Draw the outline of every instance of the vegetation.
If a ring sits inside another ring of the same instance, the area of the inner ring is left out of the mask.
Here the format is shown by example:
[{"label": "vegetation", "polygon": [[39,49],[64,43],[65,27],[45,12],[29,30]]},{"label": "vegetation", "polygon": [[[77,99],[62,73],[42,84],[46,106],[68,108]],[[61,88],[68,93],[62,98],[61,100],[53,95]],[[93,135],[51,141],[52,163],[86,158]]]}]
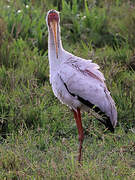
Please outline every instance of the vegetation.
[{"label": "vegetation", "polygon": [[[0,136],[0,179],[91,179],[95,180],[99,179],[103,180],[114,179],[135,179],[135,77],[135,2],[132,0],[112,0],[108,1],[104,0],[72,0],[68,1],[64,0],[30,0],[4,0],[0,2],[0,10],[1,14],[0,19]],[[46,12],[52,8],[61,11],[61,31],[63,44],[64,48],[78,56],[88,59],[90,59],[99,64],[106,78],[106,83],[116,103],[118,114],[118,123],[114,135],[107,131],[96,119],[91,113],[83,113],[83,124],[85,131],[85,136],[83,154],[83,165],[79,168],[76,160],[78,143],[78,135],[75,122],[72,114],[68,108],[60,103],[53,95],[49,81],[49,73],[47,43],[48,34],[45,20]]]}]

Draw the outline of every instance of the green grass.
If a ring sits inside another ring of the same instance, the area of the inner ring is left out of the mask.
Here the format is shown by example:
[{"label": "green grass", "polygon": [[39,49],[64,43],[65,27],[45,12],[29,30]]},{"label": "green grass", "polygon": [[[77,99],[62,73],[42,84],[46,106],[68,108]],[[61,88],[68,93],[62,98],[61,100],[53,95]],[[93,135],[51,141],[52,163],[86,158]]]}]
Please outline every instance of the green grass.
[{"label": "green grass", "polygon": [[77,161],[77,155],[76,150],[78,146],[77,140],[76,136],[70,136],[67,138],[61,137],[56,140],[56,136],[50,135],[42,129],[38,129],[37,131],[29,131],[31,130],[19,131],[18,135],[13,134],[7,138],[6,142],[0,146],[0,152],[1,156],[0,161],[0,171],[1,173],[0,178],[2,179],[6,178],[8,179],[12,178],[16,179],[20,178],[21,179],[35,179],[33,178],[41,179],[45,178],[50,179],[79,179],[77,178],[84,179],[134,179],[135,173],[135,142],[135,134],[131,131],[127,134],[123,132],[123,131],[121,128],[117,129],[115,134],[104,134],[100,131],[91,130],[91,137],[86,137],[84,142],[83,155],[83,166],[79,168]]},{"label": "green grass", "polygon": [[[11,0],[9,1],[0,1],[0,10],[1,14],[0,19],[0,136],[0,179],[96,179],[103,180],[128,179],[130,180],[135,179],[135,84],[135,38],[134,33],[135,21],[135,5],[134,1],[119,0],[115,1],[94,1],[90,0],[84,1],[80,0],[68,1],[64,0],[60,1],[50,0],[31,0]],[[101,69],[105,76],[107,86],[110,91],[112,96],[116,103],[118,114],[118,123],[114,134],[107,132],[104,128],[91,113],[82,113],[83,124],[85,136],[83,151],[83,164],[80,168],[77,161],[78,133],[72,112],[65,106],[60,103],[53,94],[49,81],[49,69],[47,43],[48,34],[45,19],[46,13],[51,7],[61,11],[61,28],[62,40],[64,48],[70,52],[76,55],[87,59],[91,59],[95,62],[100,65]]]}]

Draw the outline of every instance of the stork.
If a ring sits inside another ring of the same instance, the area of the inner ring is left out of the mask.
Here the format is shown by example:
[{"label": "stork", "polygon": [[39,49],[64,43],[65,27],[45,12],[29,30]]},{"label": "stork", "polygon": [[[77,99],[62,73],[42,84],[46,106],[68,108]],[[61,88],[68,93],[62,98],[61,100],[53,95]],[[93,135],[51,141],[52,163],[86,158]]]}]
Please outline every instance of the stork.
[{"label": "stork", "polygon": [[54,94],[62,103],[67,105],[73,112],[76,123],[78,129],[79,139],[79,148],[78,161],[81,162],[82,152],[82,146],[84,138],[81,116],[81,110],[87,111],[91,108],[93,110],[104,117],[102,119],[98,118],[98,120],[102,122],[109,130],[113,132],[117,122],[117,112],[114,101],[111,96],[106,86],[105,81],[104,75],[99,71],[99,66],[91,60],[86,60],[76,56],[70,53],[63,49],[61,40],[60,29],[60,19],[59,12],[55,10],[49,10],[46,17],[46,21],[48,28],[48,54],[50,70],[50,84],[52,85],[52,89]]}]

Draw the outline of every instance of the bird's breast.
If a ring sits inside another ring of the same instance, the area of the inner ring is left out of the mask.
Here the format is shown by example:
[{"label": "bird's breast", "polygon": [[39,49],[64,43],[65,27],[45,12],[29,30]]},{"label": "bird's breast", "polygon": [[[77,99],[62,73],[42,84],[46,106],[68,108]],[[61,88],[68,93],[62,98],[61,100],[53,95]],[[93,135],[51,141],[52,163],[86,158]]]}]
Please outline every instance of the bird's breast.
[{"label": "bird's breast", "polygon": [[58,73],[57,74],[56,73],[54,77],[53,75],[52,82],[52,87],[54,94],[62,103],[67,105],[71,108],[74,109],[78,109],[76,108],[81,106],[80,100],[79,102],[76,95],[74,95],[74,96],[68,92],[67,87],[66,89],[65,85],[61,79]]}]

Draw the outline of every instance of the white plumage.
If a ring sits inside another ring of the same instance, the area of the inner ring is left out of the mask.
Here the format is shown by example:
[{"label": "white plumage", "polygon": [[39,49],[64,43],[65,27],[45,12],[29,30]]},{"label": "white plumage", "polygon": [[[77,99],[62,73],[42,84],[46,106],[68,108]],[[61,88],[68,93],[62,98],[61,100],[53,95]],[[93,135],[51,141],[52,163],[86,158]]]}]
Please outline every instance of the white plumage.
[{"label": "white plumage", "polygon": [[[52,88],[55,95],[61,102],[69,106],[74,112],[80,138],[83,134],[83,130],[79,130],[79,128],[78,121],[81,122],[81,118],[79,116],[79,109],[88,110],[91,106],[96,112],[99,110],[104,113],[109,118],[103,121],[106,126],[112,126],[111,129],[115,128],[117,121],[117,113],[114,101],[113,100],[110,95],[110,93],[107,89],[105,82],[104,83],[105,79],[103,75],[99,70],[99,66],[90,60],[86,60],[76,56],[64,50],[62,46],[60,34],[60,27],[59,23],[60,23],[59,13],[55,10],[49,10],[46,19],[48,27],[48,31],[49,35],[48,40],[48,52],[50,68],[50,83],[52,84]],[[81,158],[81,147],[80,148],[79,151],[79,162]],[[80,140],[80,147],[81,146],[83,141],[83,136],[81,142]]]}]

